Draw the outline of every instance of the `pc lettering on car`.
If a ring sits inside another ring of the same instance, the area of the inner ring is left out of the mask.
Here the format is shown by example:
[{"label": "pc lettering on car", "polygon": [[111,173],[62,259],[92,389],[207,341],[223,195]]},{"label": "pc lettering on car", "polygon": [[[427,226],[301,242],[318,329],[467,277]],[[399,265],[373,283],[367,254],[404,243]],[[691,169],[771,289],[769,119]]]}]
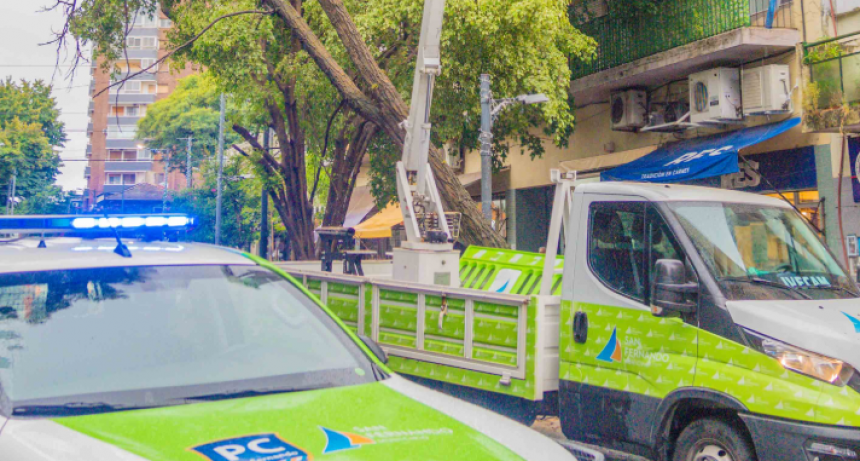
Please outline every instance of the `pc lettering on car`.
[{"label": "pc lettering on car", "polygon": [[258,434],[213,442],[193,447],[193,450],[212,461],[304,461],[313,459],[307,452],[280,438],[277,434]]}]

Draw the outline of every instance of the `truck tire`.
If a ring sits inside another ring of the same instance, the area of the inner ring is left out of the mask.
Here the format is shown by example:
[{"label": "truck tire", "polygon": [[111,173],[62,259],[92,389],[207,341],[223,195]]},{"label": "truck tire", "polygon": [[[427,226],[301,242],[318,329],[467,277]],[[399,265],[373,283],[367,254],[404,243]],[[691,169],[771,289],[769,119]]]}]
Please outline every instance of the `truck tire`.
[{"label": "truck tire", "polygon": [[722,420],[708,418],[695,421],[683,430],[676,441],[672,461],[756,461],[756,457],[750,442],[744,433],[728,422]]}]

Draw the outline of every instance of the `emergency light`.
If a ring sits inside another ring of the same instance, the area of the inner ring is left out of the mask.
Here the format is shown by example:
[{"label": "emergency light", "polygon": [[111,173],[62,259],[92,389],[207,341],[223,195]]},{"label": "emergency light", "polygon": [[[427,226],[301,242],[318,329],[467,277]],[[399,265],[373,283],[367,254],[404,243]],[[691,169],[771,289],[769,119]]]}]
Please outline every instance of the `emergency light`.
[{"label": "emergency light", "polygon": [[89,215],[41,215],[19,216],[0,216],[0,232],[9,233],[74,233],[103,232],[110,229],[123,230],[186,230],[193,226],[196,218],[183,214],[135,214],[133,215],[109,215],[105,216]]}]

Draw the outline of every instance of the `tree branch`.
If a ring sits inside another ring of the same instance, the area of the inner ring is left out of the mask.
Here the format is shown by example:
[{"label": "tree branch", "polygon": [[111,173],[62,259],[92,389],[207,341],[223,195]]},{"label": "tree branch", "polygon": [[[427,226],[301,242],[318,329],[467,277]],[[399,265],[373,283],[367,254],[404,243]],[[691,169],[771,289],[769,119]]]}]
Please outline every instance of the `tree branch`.
[{"label": "tree branch", "polygon": [[320,164],[317,168],[312,190],[310,196],[310,202],[313,203],[317,190],[320,178],[321,171],[323,167],[323,163],[327,150],[330,132],[334,119],[343,107],[346,101],[343,98],[331,115],[327,123],[324,140],[324,145],[320,157]]},{"label": "tree branch", "polygon": [[222,20],[240,15],[255,14],[269,15],[275,12],[268,10],[257,11],[259,10],[248,10],[225,14],[215,19],[196,35],[178,47],[171,50],[162,57],[156,60],[153,64],[130,75],[119,81],[110,84],[93,95],[93,98],[97,97],[115,86],[124,84],[127,81],[150,70],[163,62],[179,51],[191,45],[201,37],[216,24]]}]

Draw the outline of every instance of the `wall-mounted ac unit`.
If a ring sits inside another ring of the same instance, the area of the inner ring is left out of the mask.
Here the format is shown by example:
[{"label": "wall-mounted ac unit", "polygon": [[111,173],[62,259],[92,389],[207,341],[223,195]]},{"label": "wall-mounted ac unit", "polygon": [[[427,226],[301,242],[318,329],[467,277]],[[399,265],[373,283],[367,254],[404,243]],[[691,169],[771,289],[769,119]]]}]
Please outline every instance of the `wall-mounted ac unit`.
[{"label": "wall-mounted ac unit", "polygon": [[647,92],[643,90],[638,90],[632,89],[612,94],[610,99],[611,105],[611,129],[617,131],[634,131],[647,125]]},{"label": "wall-mounted ac unit", "polygon": [[770,115],[791,112],[791,91],[789,66],[782,64],[773,64],[745,70],[743,72],[743,107],[745,115]]},{"label": "wall-mounted ac unit", "polygon": [[743,118],[741,100],[740,76],[738,69],[728,68],[717,68],[690,75],[689,80],[691,122],[698,124],[720,124],[736,122]]}]

